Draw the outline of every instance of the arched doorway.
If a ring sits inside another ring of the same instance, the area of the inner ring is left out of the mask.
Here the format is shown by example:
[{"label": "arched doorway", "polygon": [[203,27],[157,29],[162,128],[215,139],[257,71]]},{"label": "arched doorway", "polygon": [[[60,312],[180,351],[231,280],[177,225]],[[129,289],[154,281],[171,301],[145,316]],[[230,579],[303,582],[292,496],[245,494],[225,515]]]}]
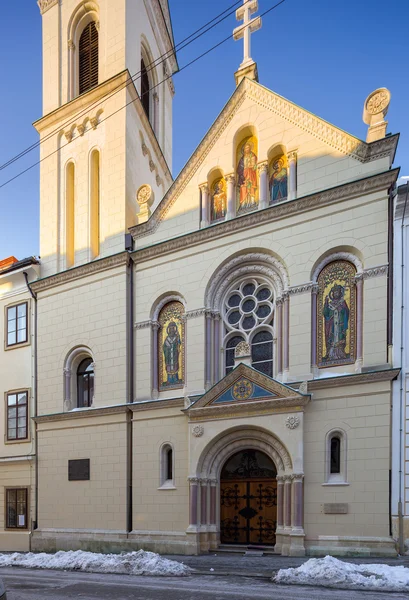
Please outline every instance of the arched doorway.
[{"label": "arched doorway", "polygon": [[233,454],[225,463],[222,469],[220,479],[220,542],[226,544],[267,545],[274,545],[276,540],[277,510],[277,470],[273,462],[264,452],[253,449],[246,449]]}]

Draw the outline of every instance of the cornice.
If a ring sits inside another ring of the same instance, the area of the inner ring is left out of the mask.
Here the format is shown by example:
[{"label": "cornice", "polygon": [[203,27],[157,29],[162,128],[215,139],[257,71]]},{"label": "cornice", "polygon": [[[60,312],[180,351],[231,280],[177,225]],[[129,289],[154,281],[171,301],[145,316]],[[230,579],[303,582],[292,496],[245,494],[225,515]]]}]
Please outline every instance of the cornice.
[{"label": "cornice", "polygon": [[[375,277],[384,276],[388,274],[388,265],[382,265],[369,268],[363,270],[360,276],[366,279]],[[291,295],[307,293],[311,291],[317,284],[312,281],[298,285],[289,287],[286,291]],[[317,272],[321,271],[317,267]],[[337,259],[335,255],[334,260]]]},{"label": "cornice", "polygon": [[107,407],[85,409],[76,411],[71,411],[63,413],[58,413],[33,417],[34,422],[40,424],[50,422],[58,422],[70,420],[75,420],[87,418],[92,418],[96,416],[102,416],[114,414],[126,413],[129,409],[129,405],[120,405]]},{"label": "cornice", "polygon": [[241,417],[264,414],[287,413],[302,412],[310,401],[310,397],[293,396],[285,398],[271,398],[259,401],[235,403],[230,403],[218,406],[212,405],[206,407],[192,408],[187,411],[191,421],[197,420],[216,419],[231,417]]},{"label": "cornice", "polygon": [[38,0],[37,3],[39,7],[40,11],[42,15],[51,8],[55,5],[59,3],[59,0]]},{"label": "cornice", "polygon": [[[349,183],[338,186],[296,199],[282,202],[262,210],[258,210],[215,225],[134,251],[131,255],[134,262],[141,262],[159,256],[181,250],[241,231],[277,221],[291,216],[327,206],[356,197],[387,189],[394,184],[400,169],[394,169]],[[139,226],[129,229],[135,240],[139,236]]]},{"label": "cornice", "polygon": [[32,289],[37,293],[84,277],[105,271],[119,266],[128,264],[129,259],[129,255],[126,251],[121,253],[114,255],[91,262],[48,277],[43,279],[39,279],[31,284]]},{"label": "cornice", "polygon": [[136,402],[127,406],[133,412],[137,412],[151,410],[156,410],[166,408],[174,408],[185,407],[184,398],[177,398],[173,399],[154,400],[140,403]]},{"label": "cornice", "polygon": [[[324,378],[320,379],[308,380],[308,390],[312,391],[337,387],[366,384],[394,380],[399,375],[400,369],[387,369],[383,370],[346,375]],[[296,387],[300,382],[291,383],[292,386]]]}]

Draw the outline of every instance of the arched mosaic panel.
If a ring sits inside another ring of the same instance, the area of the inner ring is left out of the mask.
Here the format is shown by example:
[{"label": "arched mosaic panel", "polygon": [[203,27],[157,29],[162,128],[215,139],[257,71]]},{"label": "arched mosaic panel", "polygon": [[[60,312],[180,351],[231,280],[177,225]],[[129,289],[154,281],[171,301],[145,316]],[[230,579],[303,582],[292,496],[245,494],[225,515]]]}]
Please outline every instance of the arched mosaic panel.
[{"label": "arched mosaic panel", "polygon": [[211,190],[211,222],[215,222],[224,219],[226,214],[227,206],[227,202],[226,183],[225,179],[222,177],[216,180],[213,184]]},{"label": "arched mosaic panel", "polygon": [[338,261],[327,264],[322,270],[318,277],[317,326],[317,341],[318,367],[323,368],[333,366],[350,364],[355,362],[356,354],[356,293],[355,278],[356,270],[353,264],[346,261]]},{"label": "arched mosaic panel", "polygon": [[179,302],[175,301],[167,304],[163,307],[159,315],[159,323],[160,327],[159,332],[158,356],[159,374],[159,389],[162,391],[172,389],[183,388],[185,381],[185,335],[184,306]]},{"label": "arched mosaic panel", "polygon": [[287,157],[284,155],[279,155],[272,159],[269,165],[269,190],[270,204],[274,204],[286,199],[288,194],[288,166]]},{"label": "arched mosaic panel", "polygon": [[245,212],[254,209],[258,207],[259,193],[257,167],[257,138],[254,136],[249,136],[243,140],[237,149],[237,213]]}]

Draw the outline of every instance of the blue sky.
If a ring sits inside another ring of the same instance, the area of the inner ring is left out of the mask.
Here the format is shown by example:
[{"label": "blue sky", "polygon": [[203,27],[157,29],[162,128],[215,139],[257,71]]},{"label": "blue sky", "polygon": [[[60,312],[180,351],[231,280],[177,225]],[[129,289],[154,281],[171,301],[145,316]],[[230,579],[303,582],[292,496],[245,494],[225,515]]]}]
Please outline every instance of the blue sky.
[{"label": "blue sky", "polygon": [[[409,22],[409,2],[405,0],[342,0],[288,0],[264,18],[262,29],[252,36],[252,57],[257,61],[260,83],[354,135],[365,139],[366,127],[362,121],[363,102],[369,93],[379,87],[386,87],[392,92],[388,131],[402,133],[395,164],[402,167],[401,174],[409,176],[409,133],[408,128],[409,82],[408,71],[409,43],[404,24]],[[0,110],[1,120],[0,165],[38,140],[31,123],[41,116],[41,17],[35,0],[3,3],[0,27]],[[242,43],[231,40],[175,77],[173,174],[176,176],[234,90],[234,73],[242,59]],[[38,253],[39,191],[39,171],[37,167],[0,189],[0,259],[12,254],[19,258]],[[232,4],[233,0],[208,0],[204,2],[181,0],[169,0],[176,43]],[[234,15],[179,53],[178,60],[182,66],[229,34],[237,24]],[[38,149],[9,168],[0,170],[0,185],[38,160]],[[259,0],[259,14],[276,3],[271,0]]]}]

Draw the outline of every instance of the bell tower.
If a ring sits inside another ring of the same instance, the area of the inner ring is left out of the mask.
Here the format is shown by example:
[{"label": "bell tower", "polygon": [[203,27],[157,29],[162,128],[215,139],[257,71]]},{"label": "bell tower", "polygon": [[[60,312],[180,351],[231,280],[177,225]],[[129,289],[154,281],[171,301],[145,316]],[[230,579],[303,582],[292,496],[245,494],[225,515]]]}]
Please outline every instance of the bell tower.
[{"label": "bell tower", "polygon": [[171,185],[173,74],[177,69],[168,0],[38,0],[43,23],[43,116],[34,124],[40,136],[41,145],[40,194],[40,249],[43,277],[122,251],[127,230],[137,222],[138,205],[136,201],[137,190],[145,183],[152,188],[153,209]]}]

